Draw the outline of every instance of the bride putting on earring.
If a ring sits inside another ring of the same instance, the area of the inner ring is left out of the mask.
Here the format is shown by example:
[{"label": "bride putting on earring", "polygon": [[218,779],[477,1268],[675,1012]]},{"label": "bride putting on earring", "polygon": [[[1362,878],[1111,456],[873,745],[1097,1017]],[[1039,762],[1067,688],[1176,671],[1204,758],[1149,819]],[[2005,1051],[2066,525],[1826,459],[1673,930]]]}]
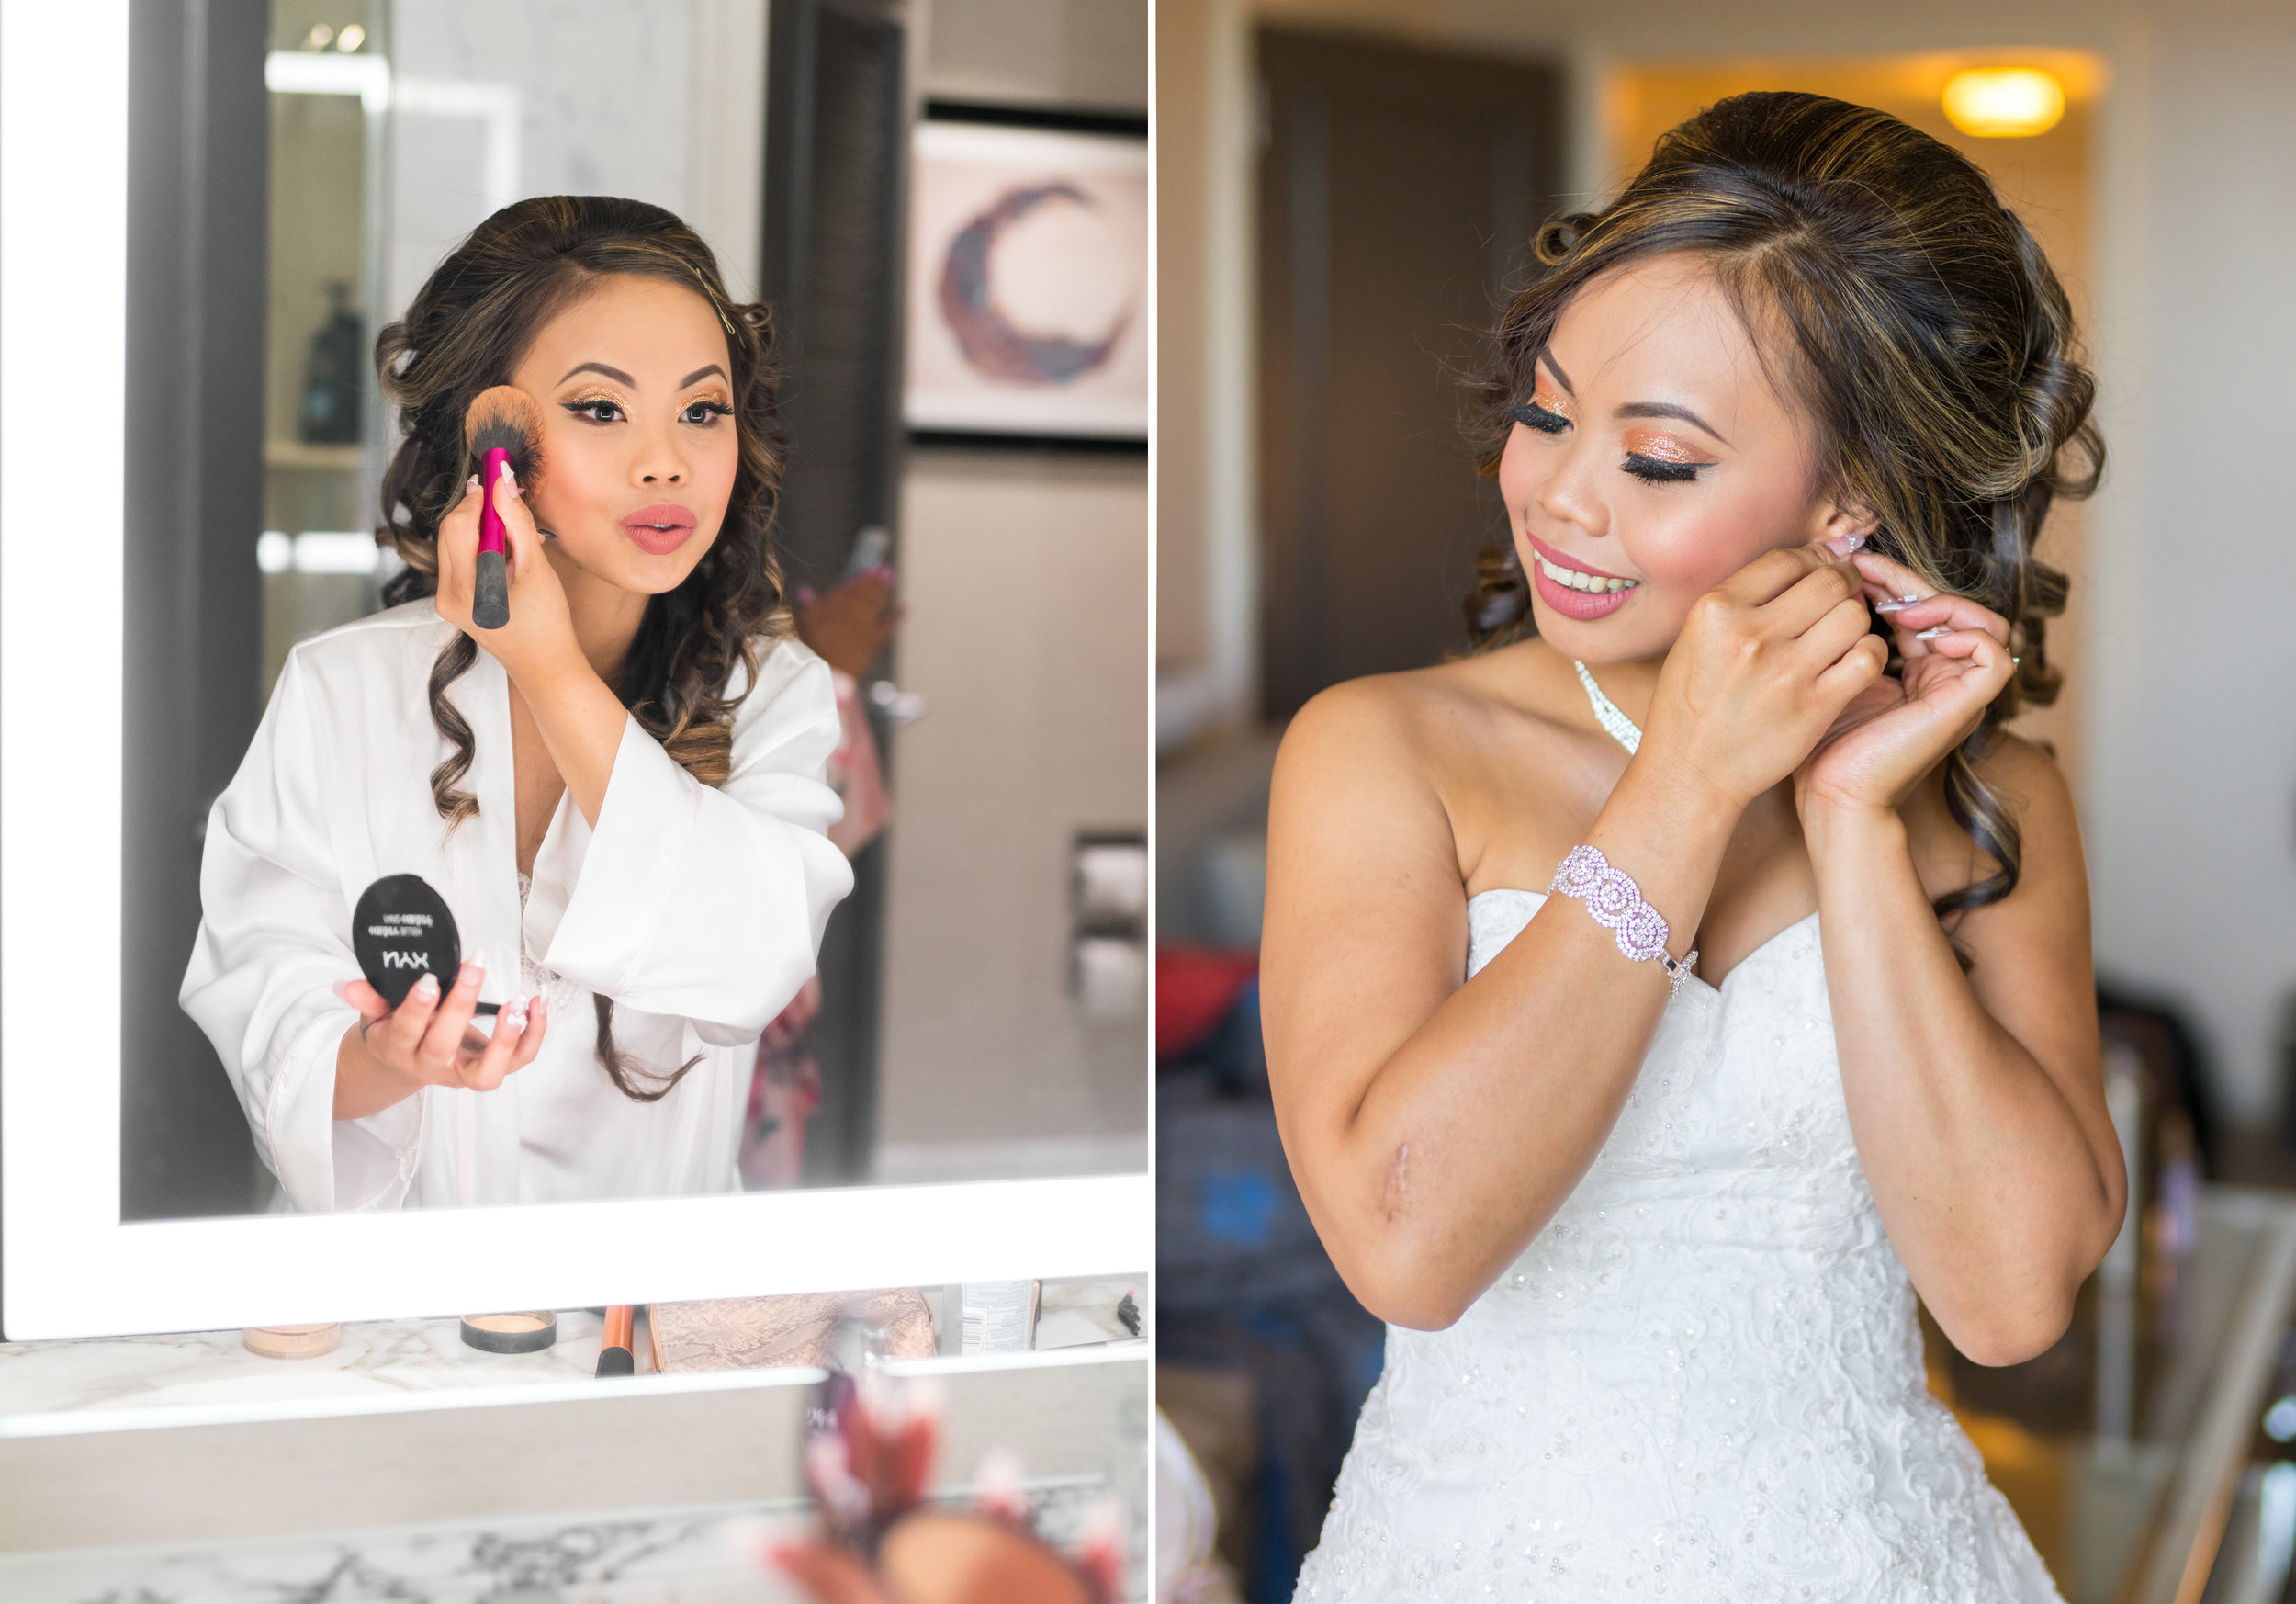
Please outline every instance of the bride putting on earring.
[{"label": "bride putting on earring", "polygon": [[1672,131],[1615,203],[1544,232],[1541,273],[1503,315],[1486,437],[1513,533],[1469,607],[1480,650],[1454,663],[1335,686],[1301,711],[1283,742],[1273,790],[1261,1001],[1277,1111],[1301,1197],[1347,1284],[1390,1327],[1386,1359],[1297,1597],[1315,1600],[2056,1600],[2037,1553],[1947,1410],[1926,1391],[1915,1299],[1977,1363],[2020,1362],[2054,1343],[2122,1219],[2125,1178],[2101,1089],[2082,857],[2067,787],[2048,754],[1999,727],[2056,689],[2042,639],[2065,583],[2032,555],[2052,496],[2087,494],[2101,457],[2065,296],[2032,239],[1966,159],[1885,114],[1802,94],[1727,99]]}]

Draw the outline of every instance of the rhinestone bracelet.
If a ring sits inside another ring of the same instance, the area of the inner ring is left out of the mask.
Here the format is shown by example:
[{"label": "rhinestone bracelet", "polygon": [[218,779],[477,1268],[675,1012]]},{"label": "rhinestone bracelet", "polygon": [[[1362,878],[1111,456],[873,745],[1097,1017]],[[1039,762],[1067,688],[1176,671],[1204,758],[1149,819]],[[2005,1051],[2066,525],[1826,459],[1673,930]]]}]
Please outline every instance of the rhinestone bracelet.
[{"label": "rhinestone bracelet", "polygon": [[1612,865],[1599,849],[1582,844],[1573,849],[1559,864],[1548,892],[1585,899],[1592,919],[1613,932],[1619,950],[1631,961],[1657,960],[1669,977],[1671,998],[1694,970],[1699,954],[1694,951],[1677,962],[1666,951],[1671,932],[1664,919],[1641,897],[1638,885],[1626,872]]}]

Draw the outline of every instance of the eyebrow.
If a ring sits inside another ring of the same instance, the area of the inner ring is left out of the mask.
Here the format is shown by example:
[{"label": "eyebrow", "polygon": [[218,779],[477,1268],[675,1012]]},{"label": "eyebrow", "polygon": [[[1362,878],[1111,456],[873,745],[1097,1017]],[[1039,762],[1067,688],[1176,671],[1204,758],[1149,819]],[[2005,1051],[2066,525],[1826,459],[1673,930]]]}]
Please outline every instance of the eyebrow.
[{"label": "eyebrow", "polygon": [[[629,374],[601,362],[592,361],[578,364],[563,375],[559,382],[585,371],[596,372],[624,385],[636,388],[636,382]],[[691,387],[713,373],[731,383],[720,365],[712,363],[683,378],[676,388],[681,390]]]},{"label": "eyebrow", "polygon": [[1690,409],[1676,404],[1660,402],[1638,402],[1621,405],[1614,415],[1620,420],[1649,418],[1670,418],[1690,423],[1726,446],[1730,444],[1718,431]]},{"label": "eyebrow", "polygon": [[624,385],[636,388],[636,380],[628,374],[601,362],[591,361],[579,364],[568,370],[559,382],[563,382],[576,374],[587,371],[596,372]]},{"label": "eyebrow", "polygon": [[[1656,418],[1671,418],[1689,423],[1704,431],[1726,446],[1729,445],[1727,437],[1692,410],[1673,403],[1657,402],[1636,402],[1621,405],[1614,415],[1620,420]],[[1542,349],[1536,360],[1547,367],[1565,390],[1575,396],[1575,388],[1548,349]]]}]

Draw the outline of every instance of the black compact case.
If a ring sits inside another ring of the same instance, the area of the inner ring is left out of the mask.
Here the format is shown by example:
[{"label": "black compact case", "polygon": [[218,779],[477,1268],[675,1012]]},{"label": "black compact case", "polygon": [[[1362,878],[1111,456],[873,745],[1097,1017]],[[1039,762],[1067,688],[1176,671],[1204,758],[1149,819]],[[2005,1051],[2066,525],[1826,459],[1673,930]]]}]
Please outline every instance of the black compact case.
[{"label": "black compact case", "polygon": [[[436,975],[442,990],[454,984],[460,964],[459,934],[456,921],[441,895],[418,875],[403,874],[378,878],[365,890],[353,911],[353,947],[366,979],[394,1010],[423,974]],[[498,1004],[480,1001],[475,1012],[495,1014]]]}]

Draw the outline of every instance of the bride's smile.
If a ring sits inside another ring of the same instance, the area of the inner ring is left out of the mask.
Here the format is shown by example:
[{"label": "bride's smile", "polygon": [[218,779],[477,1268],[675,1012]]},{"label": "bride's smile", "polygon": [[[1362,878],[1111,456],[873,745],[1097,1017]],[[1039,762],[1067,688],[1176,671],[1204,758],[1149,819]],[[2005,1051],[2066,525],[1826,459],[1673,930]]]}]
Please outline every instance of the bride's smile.
[{"label": "bride's smile", "polygon": [[1539,632],[1570,655],[1597,665],[1660,654],[1671,645],[1693,602],[1763,551],[1868,532],[1871,514],[1840,506],[1820,484],[1803,404],[1779,393],[1781,357],[1756,348],[1755,331],[1774,319],[1758,301],[1731,294],[1702,257],[1678,252],[1621,268],[1571,299],[1534,366],[1530,393],[1514,403],[1497,475],[1523,569],[1530,576]]}]

